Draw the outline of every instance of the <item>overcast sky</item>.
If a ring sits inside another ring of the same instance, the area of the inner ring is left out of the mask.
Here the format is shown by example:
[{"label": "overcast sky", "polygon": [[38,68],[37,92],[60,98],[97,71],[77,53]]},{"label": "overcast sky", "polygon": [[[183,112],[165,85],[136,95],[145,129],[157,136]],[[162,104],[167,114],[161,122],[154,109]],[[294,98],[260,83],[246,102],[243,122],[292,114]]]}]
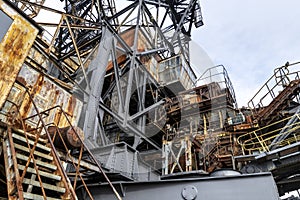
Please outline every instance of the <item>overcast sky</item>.
[{"label": "overcast sky", "polygon": [[[291,63],[300,61],[300,0],[200,0],[204,22],[204,26],[197,29],[193,29],[192,36],[193,42],[190,46],[198,46],[196,51],[191,52],[196,54],[197,60],[195,64],[201,63],[199,72],[203,72],[205,69],[214,65],[222,64],[226,67],[234,87],[239,106],[246,106],[248,101],[253,97],[256,92],[272,74],[275,68],[283,65],[288,61]],[[125,1],[117,0],[118,5]],[[51,5],[53,1],[47,1]]]},{"label": "overcast sky", "polygon": [[[300,1],[298,0],[200,0],[205,25],[197,29],[194,29],[192,37],[195,42],[204,50],[215,65],[222,64],[226,67],[236,92],[239,107],[246,106],[247,102],[253,97],[256,92],[272,74],[274,68],[284,65],[287,61],[292,62],[300,61]],[[210,65],[206,63],[203,65]]]}]

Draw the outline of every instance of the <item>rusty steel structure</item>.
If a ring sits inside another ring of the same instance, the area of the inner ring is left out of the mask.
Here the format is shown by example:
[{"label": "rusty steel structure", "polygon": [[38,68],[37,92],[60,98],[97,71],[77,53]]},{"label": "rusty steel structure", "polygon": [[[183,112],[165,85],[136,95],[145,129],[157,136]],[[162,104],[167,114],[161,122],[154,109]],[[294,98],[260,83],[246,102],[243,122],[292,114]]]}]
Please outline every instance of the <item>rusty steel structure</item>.
[{"label": "rusty steel structure", "polygon": [[156,199],[160,197],[171,199],[217,199],[216,189],[224,199],[277,199],[286,192],[299,189],[299,168],[300,72],[297,68],[299,63],[288,63],[275,69],[274,73],[248,103],[247,107],[238,108],[234,90],[225,66],[219,65],[208,69],[198,75],[192,67],[189,44],[193,26],[199,29],[203,24],[200,2],[196,0],[131,0],[127,1],[101,0],[63,0],[59,1],[37,0],[0,0],[0,136],[1,140],[0,161],[0,182],[1,198],[11,199]]}]

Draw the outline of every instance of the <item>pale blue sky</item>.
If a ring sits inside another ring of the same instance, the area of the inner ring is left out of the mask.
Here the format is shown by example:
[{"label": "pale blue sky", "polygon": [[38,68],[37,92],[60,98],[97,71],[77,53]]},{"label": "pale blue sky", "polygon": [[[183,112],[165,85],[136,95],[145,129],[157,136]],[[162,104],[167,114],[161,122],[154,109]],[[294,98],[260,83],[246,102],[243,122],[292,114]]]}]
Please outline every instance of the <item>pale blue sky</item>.
[{"label": "pale blue sky", "polygon": [[239,0],[200,0],[205,25],[198,29],[194,29],[192,36],[193,40],[205,51],[215,65],[222,64],[226,67],[234,86],[239,105],[239,107],[246,106],[247,103],[262,85],[272,74],[274,68],[284,65],[287,61],[292,62],[300,61],[300,10],[300,0]]}]

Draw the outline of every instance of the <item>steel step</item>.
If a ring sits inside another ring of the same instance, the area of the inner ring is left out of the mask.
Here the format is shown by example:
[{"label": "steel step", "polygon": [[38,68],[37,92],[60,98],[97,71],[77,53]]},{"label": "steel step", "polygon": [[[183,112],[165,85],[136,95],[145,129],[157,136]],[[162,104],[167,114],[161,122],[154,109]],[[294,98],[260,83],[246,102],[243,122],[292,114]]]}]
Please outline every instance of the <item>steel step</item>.
[{"label": "steel step", "polygon": [[[26,143],[26,138],[23,136],[18,135],[14,133],[13,132],[12,137],[18,140]],[[38,143],[37,143],[36,147],[37,147],[46,151],[48,152],[52,151],[50,150],[52,149],[42,144]],[[34,141],[30,139],[28,139],[29,144],[34,145]]]},{"label": "steel step", "polygon": [[[39,200],[44,200],[44,197],[40,195],[30,193],[24,192],[23,193],[24,199],[28,199]],[[47,197],[47,200],[62,200],[59,198],[55,198]]]},{"label": "steel step", "polygon": [[[54,171],[57,170],[57,166],[56,166],[52,164],[47,163],[39,160],[36,160],[36,164],[40,166],[45,167]],[[16,157],[19,159],[26,161],[28,160],[28,156],[25,156],[21,154],[17,153],[16,152]],[[30,161],[32,164],[32,159]]]},{"label": "steel step", "polygon": [[[61,193],[65,193],[66,191],[66,189],[65,188],[54,185],[53,185],[46,183],[42,183],[42,184],[45,190],[46,189],[51,190]],[[23,184],[34,185],[32,186],[40,187],[40,182],[38,181],[33,180],[25,178],[23,180]]]},{"label": "steel step", "polygon": [[[34,155],[36,155],[40,157],[44,158],[51,161],[53,160],[53,157],[50,155],[45,154],[40,152],[36,150],[34,151]],[[23,151],[26,152],[30,153],[29,148],[26,147],[18,144],[14,144],[15,148]]]},{"label": "steel step", "polygon": [[[36,135],[28,132],[24,132],[24,131],[20,129],[12,128],[12,132],[17,133],[19,135],[24,136],[25,134],[30,138],[33,140],[37,139],[36,138]],[[41,143],[47,144],[46,143],[49,141],[46,139],[42,139],[44,138],[39,137],[38,141]]]},{"label": "steel step", "polygon": [[[52,179],[57,180],[55,181],[59,181],[61,180],[61,176],[46,172],[39,170],[39,175]],[[36,174],[36,170],[34,168],[28,167],[27,170],[27,172],[34,174]],[[24,170],[25,168],[25,166],[19,164],[18,167],[19,170]]]}]

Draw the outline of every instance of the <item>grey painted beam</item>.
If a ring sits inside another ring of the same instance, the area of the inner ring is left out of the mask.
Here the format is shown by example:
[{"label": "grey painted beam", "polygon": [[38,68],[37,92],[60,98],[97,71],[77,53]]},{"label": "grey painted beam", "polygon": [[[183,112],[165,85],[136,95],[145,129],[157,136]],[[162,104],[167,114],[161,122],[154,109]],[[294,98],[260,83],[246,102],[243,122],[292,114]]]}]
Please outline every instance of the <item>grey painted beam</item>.
[{"label": "grey painted beam", "polygon": [[[178,179],[158,181],[148,182],[117,183],[115,183],[115,186],[121,195],[123,200],[167,200],[171,199],[182,200],[257,200],[279,200],[279,197],[277,189],[271,173],[262,173],[258,174],[217,177],[209,177],[185,179]],[[93,185],[87,185],[95,199],[100,199],[104,200],[113,199],[114,195],[110,190],[110,188],[106,185],[95,184]],[[77,192],[80,200],[80,188],[78,188]]]}]

